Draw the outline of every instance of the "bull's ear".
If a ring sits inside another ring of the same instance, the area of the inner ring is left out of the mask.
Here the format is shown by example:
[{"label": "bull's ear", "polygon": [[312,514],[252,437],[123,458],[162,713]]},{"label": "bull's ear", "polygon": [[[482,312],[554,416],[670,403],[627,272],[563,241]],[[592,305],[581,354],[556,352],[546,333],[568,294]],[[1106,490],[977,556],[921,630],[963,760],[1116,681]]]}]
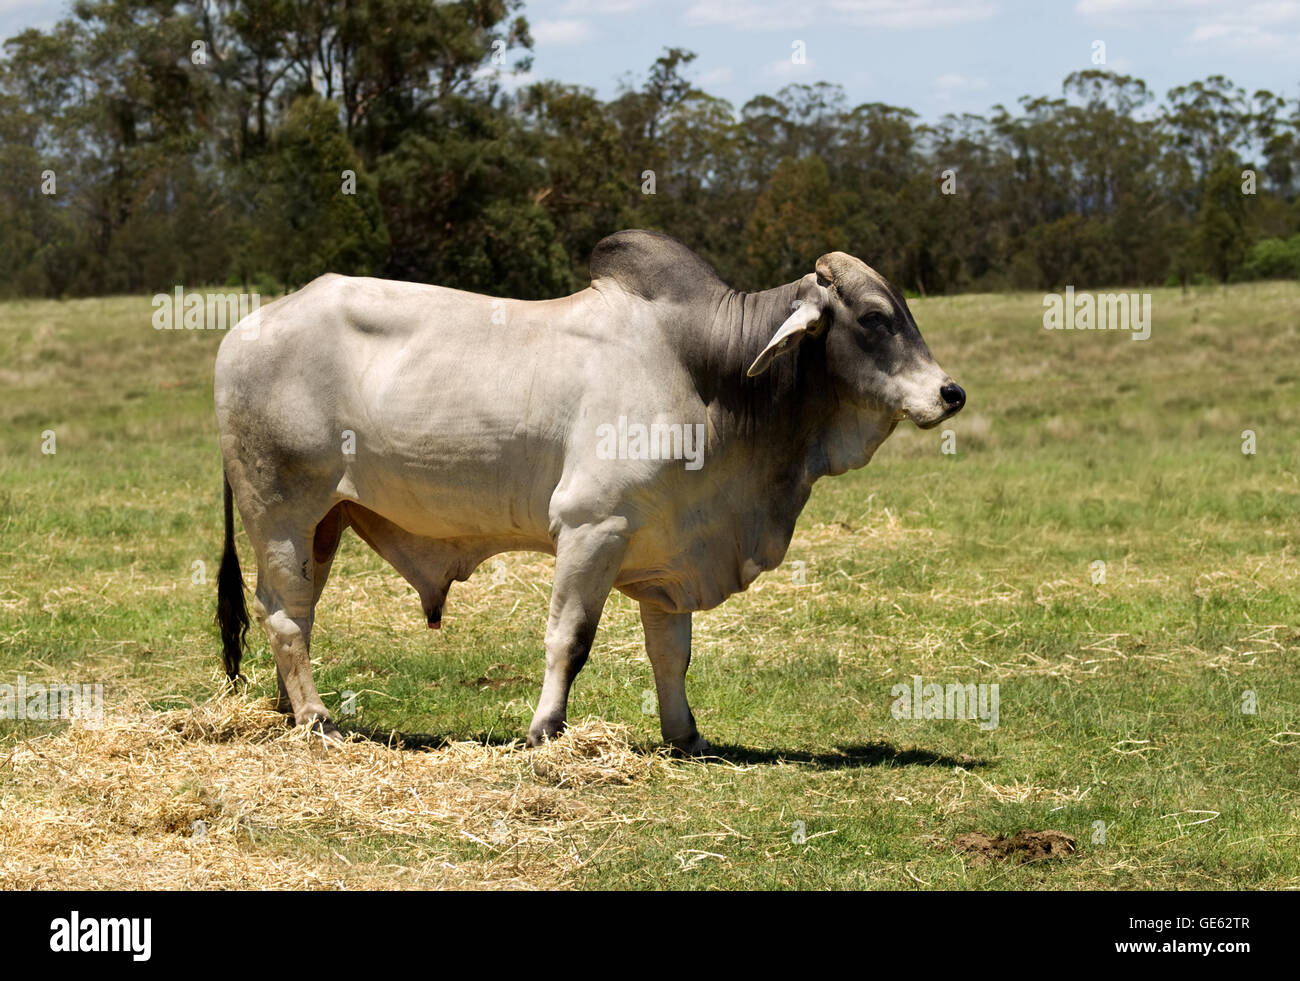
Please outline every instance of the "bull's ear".
[{"label": "bull's ear", "polygon": [[764,372],[775,357],[789,349],[808,336],[816,336],[824,327],[824,319],[827,296],[825,288],[816,282],[813,276],[805,277],[799,297],[793,301],[793,312],[778,329],[748,369],[747,374],[751,378]]}]

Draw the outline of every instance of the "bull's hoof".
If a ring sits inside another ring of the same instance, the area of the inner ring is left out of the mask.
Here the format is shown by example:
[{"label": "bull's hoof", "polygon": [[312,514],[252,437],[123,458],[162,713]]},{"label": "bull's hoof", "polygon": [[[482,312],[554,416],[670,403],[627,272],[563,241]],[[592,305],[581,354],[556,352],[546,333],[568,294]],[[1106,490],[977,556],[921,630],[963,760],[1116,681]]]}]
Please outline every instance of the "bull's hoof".
[{"label": "bull's hoof", "polygon": [[715,749],[702,737],[697,732],[694,736],[686,739],[674,740],[669,741],[675,753],[691,758],[708,757],[716,756]]},{"label": "bull's hoof", "polygon": [[310,724],[309,730],[315,742],[327,747],[342,746],[346,741],[345,736],[330,719],[317,719]]},{"label": "bull's hoof", "polygon": [[565,727],[565,719],[554,720],[534,721],[530,727],[527,738],[526,744],[528,748],[537,748],[547,741],[557,738]]}]

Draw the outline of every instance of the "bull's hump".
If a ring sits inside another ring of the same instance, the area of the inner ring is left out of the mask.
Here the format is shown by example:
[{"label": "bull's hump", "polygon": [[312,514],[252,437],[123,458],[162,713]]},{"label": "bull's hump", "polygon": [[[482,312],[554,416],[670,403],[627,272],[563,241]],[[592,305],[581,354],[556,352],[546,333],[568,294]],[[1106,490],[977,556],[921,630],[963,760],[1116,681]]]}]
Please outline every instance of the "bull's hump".
[{"label": "bull's hump", "polygon": [[598,287],[603,281],[615,283],[623,289],[648,299],[682,302],[714,296],[727,289],[711,266],[682,243],[667,235],[645,230],[627,230],[610,235],[598,242],[592,253],[589,266],[593,284]]},{"label": "bull's hump", "polygon": [[302,292],[311,298],[306,300],[318,317],[333,315],[338,325],[349,333],[377,338],[404,338],[430,327],[442,333],[457,325],[471,325],[488,323],[492,298],[441,286],[365,277],[319,277]]}]

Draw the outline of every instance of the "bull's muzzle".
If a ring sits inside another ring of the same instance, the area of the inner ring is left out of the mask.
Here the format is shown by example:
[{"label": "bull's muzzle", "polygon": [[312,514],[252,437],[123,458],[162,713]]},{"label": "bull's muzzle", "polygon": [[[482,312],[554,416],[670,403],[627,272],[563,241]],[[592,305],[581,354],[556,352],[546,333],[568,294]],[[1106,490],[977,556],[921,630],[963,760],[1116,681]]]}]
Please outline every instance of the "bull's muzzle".
[{"label": "bull's muzzle", "polygon": [[962,387],[950,381],[940,389],[940,396],[949,410],[949,416],[961,410],[965,403],[966,395]]}]

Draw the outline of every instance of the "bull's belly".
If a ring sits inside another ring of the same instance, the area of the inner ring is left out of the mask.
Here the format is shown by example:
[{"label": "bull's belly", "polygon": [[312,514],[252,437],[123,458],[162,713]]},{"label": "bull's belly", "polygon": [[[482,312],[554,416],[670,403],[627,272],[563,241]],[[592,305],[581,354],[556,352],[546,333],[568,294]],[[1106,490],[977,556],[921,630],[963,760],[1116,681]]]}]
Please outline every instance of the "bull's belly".
[{"label": "bull's belly", "polygon": [[[498,552],[522,550],[555,553],[550,527],[555,496],[563,474],[563,452],[534,446],[531,454],[440,460],[436,454],[410,455],[394,459],[361,459],[345,471],[334,495],[375,513],[412,535],[428,540],[463,568]],[[707,610],[748,587],[762,572],[776,567],[783,560],[794,525],[778,527],[764,515],[705,506],[710,502],[685,502],[667,509],[657,505],[643,509],[634,501],[624,500],[635,530],[613,585],[635,600],[644,601],[671,612]]]},{"label": "bull's belly", "polygon": [[523,483],[504,480],[480,480],[473,482],[448,479],[449,475],[426,470],[403,473],[370,471],[344,474],[336,490],[336,499],[353,503],[382,516],[412,535],[438,540],[495,540],[518,543],[519,548],[551,550],[547,515],[552,488],[536,482]]},{"label": "bull's belly", "polygon": [[[551,492],[533,490],[528,500],[483,487],[471,492],[435,482],[406,483],[399,489],[372,479],[362,494],[341,487],[339,497],[383,517],[406,532],[432,541],[446,562],[466,571],[499,552],[531,551],[555,554],[546,516]],[[747,588],[761,572],[780,563],[785,543],[771,540],[762,554],[742,555],[731,530],[717,529],[709,536],[683,530],[649,526],[634,534],[613,585],[631,598],[674,613],[708,610]]]}]

